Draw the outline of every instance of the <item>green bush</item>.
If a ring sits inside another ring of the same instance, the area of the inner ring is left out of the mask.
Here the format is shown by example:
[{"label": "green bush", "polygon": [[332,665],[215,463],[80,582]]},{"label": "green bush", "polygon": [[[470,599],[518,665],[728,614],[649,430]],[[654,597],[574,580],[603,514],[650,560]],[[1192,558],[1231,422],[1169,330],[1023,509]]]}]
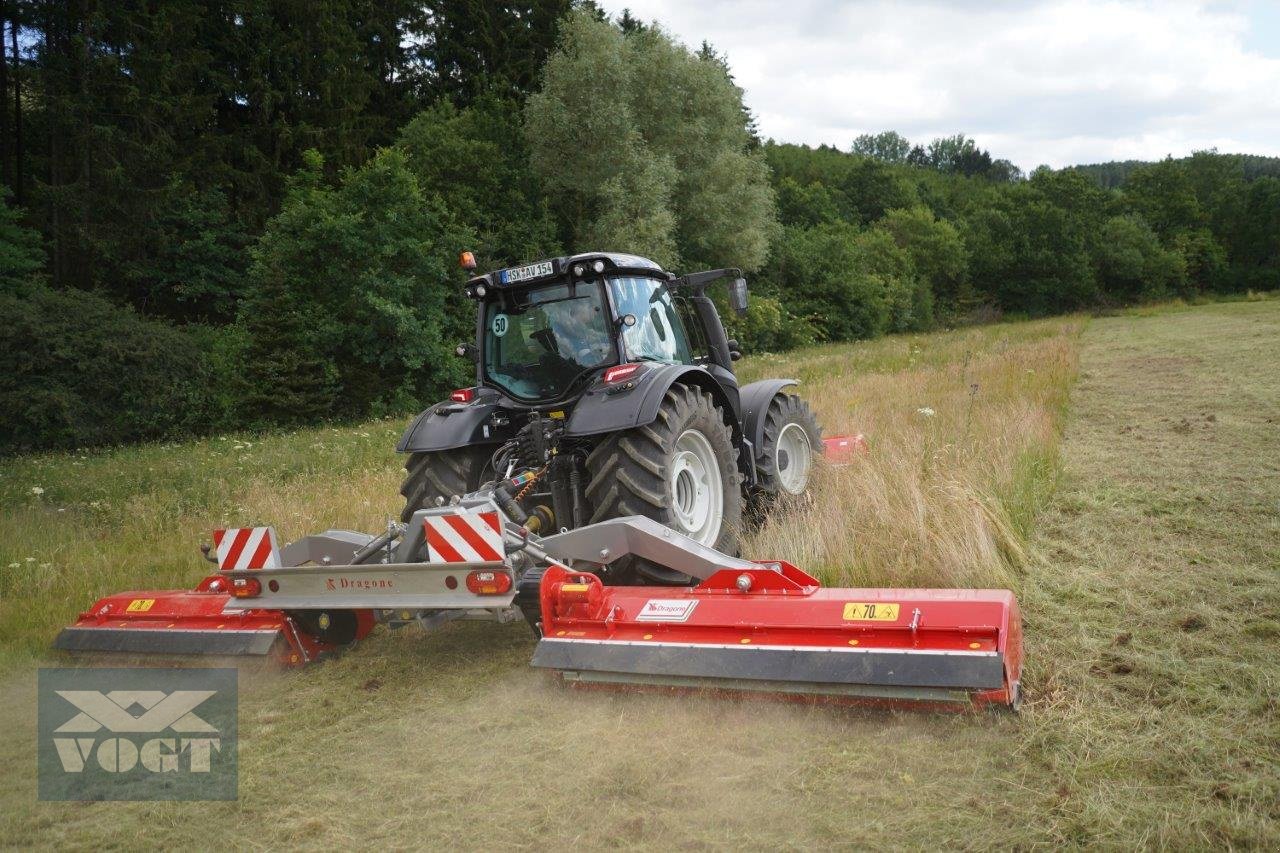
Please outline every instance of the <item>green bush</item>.
[{"label": "green bush", "polygon": [[1163,248],[1157,235],[1141,217],[1133,215],[1111,217],[1103,225],[1096,252],[1097,281],[1104,294],[1122,301],[1153,300],[1167,297],[1184,290],[1186,278],[1186,262],[1181,254]]},{"label": "green bush", "polygon": [[875,337],[889,328],[890,308],[889,281],[875,269],[871,259],[874,253],[860,243],[860,232],[856,226],[843,223],[830,223],[811,228],[788,227],[777,245],[764,277],[768,295],[775,295],[787,310],[807,320],[812,326],[819,340],[838,341]]},{"label": "green bush", "polygon": [[248,381],[244,417],[265,422],[307,422],[319,417],[360,417],[412,410],[465,378],[467,370],[451,351],[458,341],[473,337],[472,315],[461,292],[461,276],[456,261],[459,249],[474,244],[474,233],[460,225],[440,197],[424,189],[399,149],[384,149],[360,169],[347,171],[336,188],[324,184],[320,155],[309,151],[308,166],[295,177],[282,212],[272,220],[254,252],[246,295],[241,306],[240,321],[247,336],[245,366]]},{"label": "green bush", "polygon": [[875,159],[852,157],[850,167],[838,184],[848,205],[846,213],[851,221],[869,224],[882,218],[888,210],[899,208],[910,208],[919,202],[918,192],[908,173]]},{"label": "green bush", "polygon": [[816,341],[817,335],[811,323],[788,312],[777,299],[769,296],[751,293],[748,310],[745,315],[739,315],[727,307],[727,298],[719,297],[715,299],[729,337],[737,340],[745,353],[778,352],[812,344]]},{"label": "green bush", "polygon": [[1073,311],[1094,303],[1098,292],[1081,228],[1069,211],[1047,199],[1034,186],[1016,185],[992,207],[974,211],[965,221],[964,238],[970,254],[970,277],[978,293],[990,299],[1002,310],[1036,316]]},{"label": "green bush", "polygon": [[1280,288],[1280,178],[1265,177],[1252,182],[1243,203],[1239,223],[1228,242],[1232,263],[1232,288],[1238,292],[1249,290],[1268,290]]},{"label": "green bush", "polygon": [[859,261],[857,269],[859,277],[879,282],[889,308],[888,331],[898,332],[927,330],[933,324],[933,294],[927,281],[917,273],[913,258],[907,251],[896,243],[894,237],[885,230],[876,228],[860,233],[856,239]]},{"label": "green bush", "polygon": [[[891,235],[895,243],[908,254],[916,273],[927,287],[927,292],[948,313],[953,312],[967,294],[968,253],[960,233],[952,223],[936,218],[929,208],[921,206],[909,209],[890,210],[876,226]],[[931,318],[932,311],[925,312],[922,304],[917,316],[926,321]]]},{"label": "green bush", "polygon": [[190,337],[203,359],[204,373],[207,379],[203,392],[203,417],[201,423],[192,429],[203,432],[234,431],[246,425],[244,402],[250,392],[245,368],[249,344],[249,334],[241,323],[226,326],[194,325],[182,327],[181,332]]},{"label": "green bush", "polygon": [[0,189],[0,293],[19,296],[29,293],[38,282],[46,259],[38,233],[22,224],[20,211],[8,205],[8,192]]},{"label": "green bush", "polygon": [[26,295],[0,294],[0,313],[7,321],[0,325],[0,453],[47,447],[65,448],[115,443],[171,435],[205,428],[212,379],[207,358],[197,338],[162,322],[148,320],[95,294],[75,291],[56,291],[36,285]]},{"label": "green bush", "polygon": [[1207,228],[1179,233],[1173,240],[1173,248],[1182,259],[1185,269],[1185,278],[1180,296],[1197,297],[1206,292],[1226,289],[1229,278],[1229,262],[1226,250],[1214,237]]}]

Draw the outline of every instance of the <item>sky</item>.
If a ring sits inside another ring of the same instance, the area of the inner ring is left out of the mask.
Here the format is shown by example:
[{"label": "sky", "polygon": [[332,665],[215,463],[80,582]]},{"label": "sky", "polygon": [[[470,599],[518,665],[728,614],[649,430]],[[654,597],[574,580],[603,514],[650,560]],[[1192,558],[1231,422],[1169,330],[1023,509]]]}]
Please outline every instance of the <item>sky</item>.
[{"label": "sky", "polygon": [[599,4],[616,17],[626,6],[639,20],[654,21],[693,49],[707,39],[726,57],[763,136],[782,142],[829,144],[847,150],[856,135],[892,129],[919,143],[963,132],[996,157],[1007,158],[1022,168],[1185,155],[1201,149],[1280,156],[1280,0],[1126,2],[1122,0],[921,0],[889,2],[882,0],[626,0]]}]

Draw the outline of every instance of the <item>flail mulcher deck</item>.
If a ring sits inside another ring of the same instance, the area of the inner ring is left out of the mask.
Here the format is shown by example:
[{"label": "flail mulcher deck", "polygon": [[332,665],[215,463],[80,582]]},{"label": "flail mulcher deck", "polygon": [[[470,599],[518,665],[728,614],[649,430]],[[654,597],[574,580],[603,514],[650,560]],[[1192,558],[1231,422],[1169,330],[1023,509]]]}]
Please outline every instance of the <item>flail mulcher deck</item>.
[{"label": "flail mulcher deck", "polygon": [[543,575],[541,586],[542,636],[531,663],[557,672],[568,685],[599,688],[624,687],[654,690],[710,690],[847,703],[873,703],[953,708],[1018,705],[1022,651],[1020,618],[1013,594],[1003,590],[887,589],[822,588],[816,579],[784,561],[717,571],[695,588],[667,589],[604,586],[596,576],[554,567]]}]

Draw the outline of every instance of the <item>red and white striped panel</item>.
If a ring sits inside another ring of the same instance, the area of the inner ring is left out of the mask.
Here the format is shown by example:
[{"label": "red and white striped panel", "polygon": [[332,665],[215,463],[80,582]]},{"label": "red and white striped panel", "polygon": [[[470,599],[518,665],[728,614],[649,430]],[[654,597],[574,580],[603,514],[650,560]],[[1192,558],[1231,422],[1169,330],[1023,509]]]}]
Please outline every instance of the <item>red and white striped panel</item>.
[{"label": "red and white striped panel", "polygon": [[216,529],[213,534],[219,569],[226,572],[235,569],[264,569],[277,568],[281,565],[275,530],[271,527]]},{"label": "red and white striped panel", "polygon": [[504,557],[501,524],[497,512],[481,512],[427,516],[423,522],[427,544],[428,561],[434,563],[501,562]]}]

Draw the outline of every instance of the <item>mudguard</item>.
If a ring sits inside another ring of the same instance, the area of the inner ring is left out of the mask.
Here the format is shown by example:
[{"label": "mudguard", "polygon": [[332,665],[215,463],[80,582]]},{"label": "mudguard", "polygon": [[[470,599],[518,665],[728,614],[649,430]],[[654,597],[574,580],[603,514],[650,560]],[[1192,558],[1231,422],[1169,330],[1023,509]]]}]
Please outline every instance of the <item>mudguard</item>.
[{"label": "mudguard", "polygon": [[761,447],[765,425],[765,417],[771,402],[784,388],[800,384],[797,379],[767,379],[751,383],[741,388],[740,393],[742,411],[743,429],[753,449]]},{"label": "mudguard", "polygon": [[703,368],[689,365],[647,364],[633,381],[634,388],[621,390],[598,379],[575,405],[566,425],[565,436],[576,437],[615,432],[649,424],[655,420],[666,391],[677,382],[695,385],[709,392],[731,421],[735,442],[740,444],[742,433],[734,417],[734,408],[725,391],[709,372]]},{"label": "mudguard", "polygon": [[500,436],[488,423],[490,417],[499,407],[499,399],[496,395],[489,400],[482,397],[465,404],[443,401],[430,407],[417,416],[405,431],[396,447],[396,451],[403,453],[446,450],[467,446],[498,443],[506,436]]}]

